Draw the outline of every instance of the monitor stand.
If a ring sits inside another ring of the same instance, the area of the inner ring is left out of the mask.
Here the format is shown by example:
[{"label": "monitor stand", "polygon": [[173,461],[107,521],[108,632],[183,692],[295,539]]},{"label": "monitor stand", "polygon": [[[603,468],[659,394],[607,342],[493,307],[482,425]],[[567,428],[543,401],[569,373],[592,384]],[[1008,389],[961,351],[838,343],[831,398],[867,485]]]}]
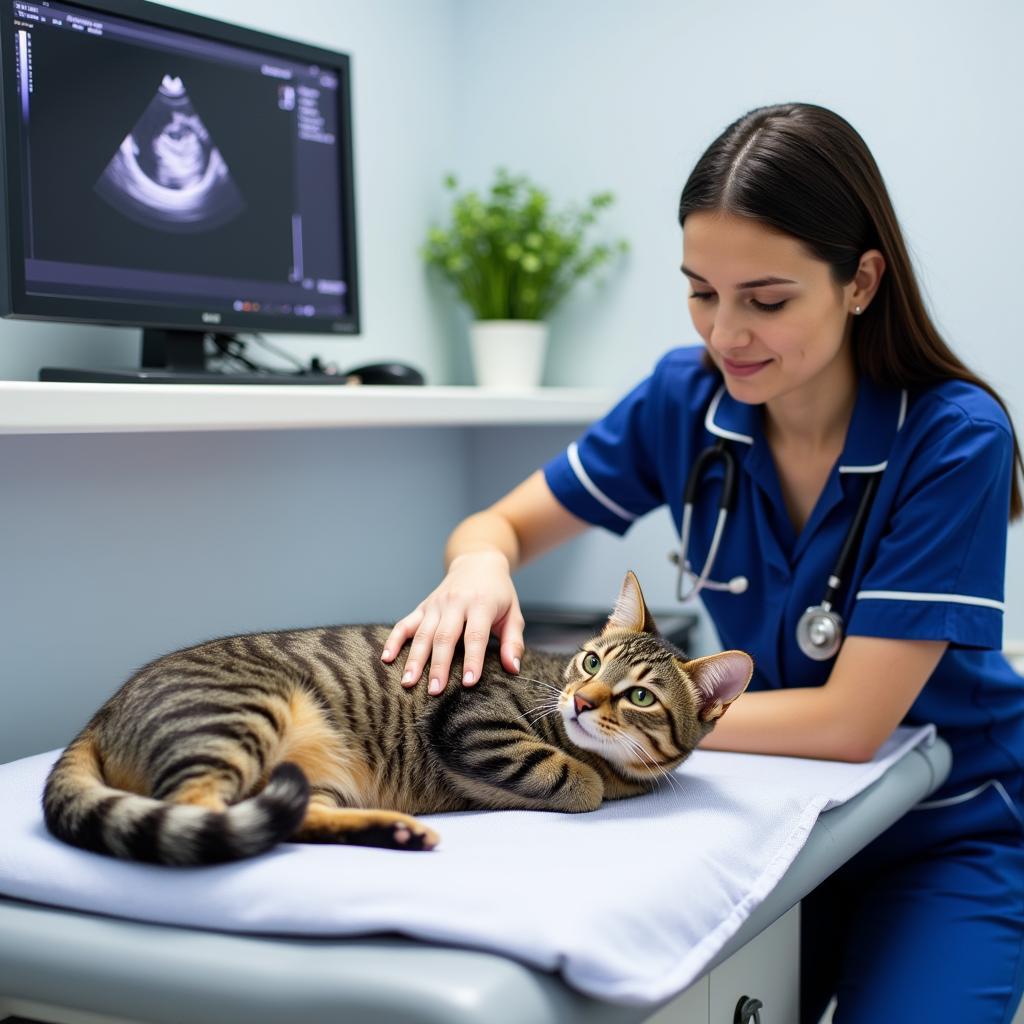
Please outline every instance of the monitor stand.
[{"label": "monitor stand", "polygon": [[41,381],[110,383],[301,385],[345,384],[346,376],[314,373],[218,371],[206,367],[205,338],[209,332],[184,330],[147,328],[142,331],[142,367],[105,369],[43,367],[38,374]]}]

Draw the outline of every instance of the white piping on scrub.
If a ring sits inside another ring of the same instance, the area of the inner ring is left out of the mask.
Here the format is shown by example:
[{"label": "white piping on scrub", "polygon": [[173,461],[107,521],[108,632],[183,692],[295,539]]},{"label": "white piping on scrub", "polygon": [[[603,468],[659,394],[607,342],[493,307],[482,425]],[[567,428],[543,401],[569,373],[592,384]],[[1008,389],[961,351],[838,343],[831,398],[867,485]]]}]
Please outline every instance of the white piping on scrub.
[{"label": "white piping on scrub", "polygon": [[991,779],[972,790],[956,796],[930,801],[920,802],[909,810],[914,811],[937,809],[957,805],[973,799],[990,787],[995,788],[1016,821],[1024,828],[1024,821],[1020,812],[1010,797],[1001,781],[995,779]]},{"label": "white piping on scrub", "polygon": [[[841,473],[861,473],[870,474],[883,472],[887,468],[888,460],[869,466],[840,465],[837,470]],[[897,426],[897,433],[901,430],[905,420],[908,400],[907,389],[902,389],[901,395]]]},{"label": "white piping on scrub", "polygon": [[879,590],[865,590],[857,593],[855,600],[871,599],[917,601],[928,601],[940,603],[950,603],[977,606],[995,609],[1001,612],[1005,612],[1005,603],[990,599],[965,595]]},{"label": "white piping on scrub", "polygon": [[582,486],[601,504],[616,515],[629,523],[637,519],[637,515],[630,512],[619,505],[601,491],[591,479],[583,466],[579,456],[577,442],[572,442],[567,449],[567,455],[570,465]]},{"label": "white piping on scrub", "polygon": [[716,436],[731,440],[735,440],[750,445],[754,443],[753,437],[719,427],[714,421],[714,418],[721,400],[725,392],[725,386],[722,385],[714,397],[706,413],[704,424],[706,430]]}]

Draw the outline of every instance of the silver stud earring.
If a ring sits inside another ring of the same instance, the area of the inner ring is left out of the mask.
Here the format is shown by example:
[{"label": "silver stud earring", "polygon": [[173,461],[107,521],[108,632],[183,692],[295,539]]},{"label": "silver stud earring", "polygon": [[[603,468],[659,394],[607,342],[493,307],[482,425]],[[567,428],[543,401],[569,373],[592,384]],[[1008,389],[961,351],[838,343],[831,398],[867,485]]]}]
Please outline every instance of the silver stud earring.
[{"label": "silver stud earring", "polygon": [[854,313],[855,315],[859,315],[862,311],[862,307],[858,305],[854,309]]}]

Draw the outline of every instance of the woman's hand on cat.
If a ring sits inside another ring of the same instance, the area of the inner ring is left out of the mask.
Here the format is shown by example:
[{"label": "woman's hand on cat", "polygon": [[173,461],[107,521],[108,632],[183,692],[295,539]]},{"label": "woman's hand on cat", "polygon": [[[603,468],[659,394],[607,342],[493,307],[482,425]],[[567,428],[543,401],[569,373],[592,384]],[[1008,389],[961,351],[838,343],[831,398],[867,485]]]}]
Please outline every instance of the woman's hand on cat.
[{"label": "woman's hand on cat", "polygon": [[463,554],[453,560],[443,581],[416,609],[397,623],[389,635],[382,656],[384,663],[392,662],[410,637],[412,642],[403,671],[402,684],[407,687],[415,685],[428,663],[430,667],[428,690],[432,694],[440,694],[447,684],[451,666],[459,641],[464,639],[463,684],[471,687],[479,680],[491,631],[499,638],[502,665],[511,673],[518,673],[524,646],[523,635],[524,621],[506,557],[495,550]]}]

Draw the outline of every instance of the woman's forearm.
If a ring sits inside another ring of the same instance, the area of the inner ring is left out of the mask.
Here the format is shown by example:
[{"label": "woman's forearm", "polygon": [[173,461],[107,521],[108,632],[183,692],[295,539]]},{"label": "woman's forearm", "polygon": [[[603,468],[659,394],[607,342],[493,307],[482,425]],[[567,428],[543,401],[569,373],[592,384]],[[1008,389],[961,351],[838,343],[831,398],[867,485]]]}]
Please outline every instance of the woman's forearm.
[{"label": "woman's forearm", "polygon": [[908,713],[948,646],[945,641],[914,641],[852,635],[845,640],[826,683],[819,687],[759,691],[740,695],[701,746],[705,748],[850,761],[868,761]]},{"label": "woman's forearm", "polygon": [[492,552],[505,558],[510,572],[514,571],[520,563],[520,549],[519,540],[512,526],[503,516],[488,509],[470,516],[459,524],[449,536],[445,549],[445,568],[449,568],[455,559],[463,554]]},{"label": "woman's forearm", "polygon": [[761,691],[744,693],[732,705],[701,744],[702,749],[720,750],[848,761],[867,761],[873,754],[859,744],[854,733],[836,712],[833,696],[826,687],[816,687]]},{"label": "woman's forearm", "polygon": [[537,471],[493,505],[463,520],[450,535],[445,551],[446,569],[460,555],[479,552],[498,552],[508,561],[508,571],[513,572],[533,559],[584,531],[588,525],[564,508],[551,492],[541,470]]}]

